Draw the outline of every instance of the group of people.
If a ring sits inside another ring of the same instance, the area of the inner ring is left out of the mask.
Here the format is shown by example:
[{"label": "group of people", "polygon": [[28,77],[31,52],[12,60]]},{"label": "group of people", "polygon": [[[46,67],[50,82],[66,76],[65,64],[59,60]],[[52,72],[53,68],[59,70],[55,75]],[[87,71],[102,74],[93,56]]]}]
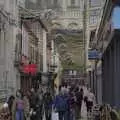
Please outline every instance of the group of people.
[{"label": "group of people", "polygon": [[79,86],[67,86],[66,84],[59,87],[59,93],[56,95],[52,95],[52,94],[48,88],[45,91],[41,89],[41,86],[36,92],[33,88],[29,91],[23,92],[20,91],[22,90],[17,90],[16,95],[16,96],[11,95],[5,104],[4,104],[2,109],[0,111],[0,120],[54,120],[52,117],[53,113],[58,113],[58,119],[61,120],[79,120],[80,117],[81,119],[81,111],[83,103],[85,103],[87,110],[88,114],[90,112],[92,112],[92,108],[94,104],[95,98],[94,94],[90,91],[88,90],[86,90],[90,92],[86,92],[84,88]]},{"label": "group of people", "polygon": [[53,107],[56,112],[58,112],[59,120],[79,120],[81,117],[81,113],[83,104],[84,102],[84,106],[85,105],[87,109],[87,113],[91,113],[92,112],[92,108],[95,103],[95,97],[93,93],[92,94],[91,90],[87,90],[87,88],[85,91],[84,87],[76,86],[78,87],[74,86],[70,86],[64,85],[60,87],[59,92],[59,93],[54,100],[54,104],[52,105],[55,107]]},{"label": "group of people", "polygon": [[8,99],[6,103],[5,103],[0,111],[0,120],[43,120],[44,114],[46,119],[46,120],[50,120],[51,119],[52,103],[52,96],[48,88],[45,92],[41,88],[36,91],[32,88],[30,91],[22,92],[21,90],[17,90],[16,95],[16,96],[11,95]]}]

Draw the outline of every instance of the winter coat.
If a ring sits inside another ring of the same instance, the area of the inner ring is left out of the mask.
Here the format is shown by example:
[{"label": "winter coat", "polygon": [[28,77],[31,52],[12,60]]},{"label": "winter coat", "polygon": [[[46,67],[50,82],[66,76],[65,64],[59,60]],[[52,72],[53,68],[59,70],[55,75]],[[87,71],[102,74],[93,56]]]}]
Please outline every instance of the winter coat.
[{"label": "winter coat", "polygon": [[37,97],[36,93],[32,93],[30,97],[30,108],[33,108],[33,110],[36,106],[37,101]]},{"label": "winter coat", "polygon": [[70,95],[69,98],[69,107],[70,109],[74,109],[75,107],[75,99],[73,95]]},{"label": "winter coat", "polygon": [[80,106],[81,106],[81,105],[83,98],[83,93],[81,92],[76,92],[75,94],[77,102],[76,100],[76,104]]},{"label": "winter coat", "polygon": [[67,96],[63,95],[60,95],[56,96],[56,97],[54,101],[54,107],[58,112],[61,111],[67,111],[69,106],[68,105],[68,100]]}]

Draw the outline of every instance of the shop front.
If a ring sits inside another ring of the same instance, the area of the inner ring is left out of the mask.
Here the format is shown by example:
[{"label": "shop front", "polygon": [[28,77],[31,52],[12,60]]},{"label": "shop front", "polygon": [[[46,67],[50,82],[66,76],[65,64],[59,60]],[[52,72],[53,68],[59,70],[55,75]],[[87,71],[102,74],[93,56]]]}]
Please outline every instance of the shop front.
[{"label": "shop front", "polygon": [[30,88],[34,88],[36,91],[39,87],[40,82],[41,84],[41,72],[38,72],[37,69],[37,65],[35,64],[29,63],[27,57],[23,56],[22,55],[21,67],[20,65],[21,79],[21,84],[20,82],[21,89],[23,92],[32,89]]},{"label": "shop front", "polygon": [[103,96],[103,102],[106,103],[107,103],[113,106],[120,107],[120,97],[119,93],[120,89],[120,13],[120,1],[118,0],[116,0],[115,4],[112,10],[111,17],[112,18],[110,18],[112,22],[111,23],[112,28],[106,36],[106,40],[110,41],[109,42],[109,43],[104,51],[102,58],[102,79],[103,79],[102,83],[102,87],[103,91],[102,90]]},{"label": "shop front", "polygon": [[108,103],[112,105],[113,106],[119,107],[120,103],[120,97],[119,93],[120,89],[120,78],[119,80],[120,76],[120,30],[115,30],[113,36],[109,45],[105,51],[102,58],[102,74],[103,82],[102,80],[103,84],[102,82],[103,90],[103,101],[104,103]]}]

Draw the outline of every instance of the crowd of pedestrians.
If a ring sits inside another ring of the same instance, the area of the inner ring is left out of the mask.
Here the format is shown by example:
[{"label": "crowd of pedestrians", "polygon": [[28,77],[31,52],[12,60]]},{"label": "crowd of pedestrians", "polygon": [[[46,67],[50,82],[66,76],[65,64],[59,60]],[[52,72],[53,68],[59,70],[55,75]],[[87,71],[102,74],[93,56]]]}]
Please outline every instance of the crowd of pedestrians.
[{"label": "crowd of pedestrians", "polygon": [[92,108],[95,103],[95,97],[91,90],[87,90],[87,94],[86,92],[85,94],[86,91],[84,91],[84,87],[76,86],[78,87],[74,86],[70,86],[65,85],[61,86],[59,90],[59,94],[56,97],[54,101],[54,109],[57,113],[58,111],[59,120],[80,120],[82,111],[83,103],[86,105],[87,112],[88,114],[92,112]]},{"label": "crowd of pedestrians", "polygon": [[15,96],[10,96],[6,103],[5,103],[0,111],[0,120],[53,120],[56,118],[52,119],[52,117],[53,113],[58,113],[58,120],[79,120],[81,117],[82,106],[83,102],[85,103],[87,110],[88,114],[90,112],[92,112],[92,108],[94,104],[95,98],[94,94],[90,91],[86,94],[86,93],[83,87],[78,86],[78,87],[69,86],[65,85],[63,85],[59,87],[59,92],[57,95],[53,96],[48,88],[45,91],[40,87],[36,92],[33,88],[29,91],[22,92],[21,90],[17,90]]},{"label": "crowd of pedestrians", "polygon": [[30,91],[22,92],[21,90],[17,90],[15,96],[11,95],[8,99],[7,101],[0,110],[0,120],[43,120],[43,115],[45,115],[46,120],[51,120],[52,106],[53,98],[51,94],[49,89],[48,89],[44,91],[40,88],[36,91],[35,91],[33,87]]}]

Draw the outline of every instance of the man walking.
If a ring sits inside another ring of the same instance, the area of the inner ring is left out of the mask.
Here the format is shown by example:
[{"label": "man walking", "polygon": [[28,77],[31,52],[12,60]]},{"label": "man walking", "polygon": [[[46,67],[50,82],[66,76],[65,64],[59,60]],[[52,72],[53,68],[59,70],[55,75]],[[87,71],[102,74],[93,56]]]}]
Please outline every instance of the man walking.
[{"label": "man walking", "polygon": [[57,113],[58,111],[59,116],[59,120],[67,120],[68,116],[67,118],[68,105],[67,101],[68,102],[66,95],[62,92],[60,91],[59,95],[57,95],[54,101],[54,108],[56,111]]},{"label": "man walking", "polygon": [[76,119],[79,119],[81,116],[81,109],[82,105],[83,95],[84,93],[82,87],[79,92],[79,88],[76,88],[75,94],[76,98]]}]

